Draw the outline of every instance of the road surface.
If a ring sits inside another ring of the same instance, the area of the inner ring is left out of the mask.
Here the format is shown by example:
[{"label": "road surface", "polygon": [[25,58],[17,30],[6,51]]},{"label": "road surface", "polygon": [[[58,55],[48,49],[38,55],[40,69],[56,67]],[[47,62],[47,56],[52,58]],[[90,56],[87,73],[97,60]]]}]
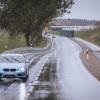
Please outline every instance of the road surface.
[{"label": "road surface", "polygon": [[[0,100],[24,100],[28,93],[30,93],[29,87],[36,81],[41,71],[44,64],[47,63],[48,60],[51,56],[51,58],[55,57],[57,62],[56,66],[54,66],[57,70],[57,81],[55,85],[57,85],[56,88],[55,92],[57,93],[57,98],[51,100],[100,100],[100,82],[94,77],[90,74],[82,63],[81,59],[80,58],[81,49],[80,46],[71,40],[65,37],[56,36],[56,38],[53,38],[52,41],[53,44],[50,50],[44,52],[44,57],[43,54],[40,60],[34,65],[32,65],[30,69],[30,73],[29,80],[25,83],[20,82],[20,79],[19,81],[11,80],[5,80],[5,81],[0,83]],[[44,100],[49,100],[47,99],[41,99]],[[43,53],[43,51],[39,53]],[[37,57],[36,55],[33,57]],[[31,57],[33,56],[31,55],[30,55]],[[28,99],[31,100],[33,99]],[[38,100],[40,99],[35,99]],[[34,88],[33,89],[34,91]]]},{"label": "road surface", "polygon": [[61,91],[61,96],[59,96],[60,100],[100,100],[100,82],[90,74],[82,63],[81,58],[80,60],[80,56],[81,48],[76,43],[67,38],[64,37],[60,38],[62,37],[57,37],[56,40],[57,55],[58,61],[57,66],[58,74],[57,72],[58,77],[59,87]]}]

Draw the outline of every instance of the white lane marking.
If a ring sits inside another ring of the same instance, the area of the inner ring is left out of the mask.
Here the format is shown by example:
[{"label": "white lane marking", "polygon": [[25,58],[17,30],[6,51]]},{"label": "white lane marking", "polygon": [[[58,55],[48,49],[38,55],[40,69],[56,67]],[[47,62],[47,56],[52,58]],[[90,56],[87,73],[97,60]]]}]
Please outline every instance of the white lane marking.
[{"label": "white lane marking", "polygon": [[34,67],[35,68],[36,67],[38,69],[35,76],[34,80],[31,81],[33,81],[31,86],[29,87],[27,92],[28,94],[27,96],[26,94],[25,100],[27,100],[30,95],[30,94],[33,90],[34,89],[34,85],[38,84],[38,79],[42,71],[44,65],[48,60],[51,55],[52,57],[52,53],[48,54],[42,57],[41,58],[36,64]]},{"label": "white lane marking", "polygon": [[26,90],[25,83],[21,83],[20,86],[20,100],[24,100],[26,95]]}]

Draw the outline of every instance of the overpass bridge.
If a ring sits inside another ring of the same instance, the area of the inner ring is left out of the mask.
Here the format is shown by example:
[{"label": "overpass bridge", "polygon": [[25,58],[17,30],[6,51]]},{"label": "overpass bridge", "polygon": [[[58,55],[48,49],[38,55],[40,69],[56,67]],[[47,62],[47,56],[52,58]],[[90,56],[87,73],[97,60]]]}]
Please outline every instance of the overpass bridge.
[{"label": "overpass bridge", "polygon": [[88,26],[51,26],[51,29],[55,29],[68,30],[81,31],[90,30],[91,28],[91,30],[97,27],[95,26],[92,25]]}]

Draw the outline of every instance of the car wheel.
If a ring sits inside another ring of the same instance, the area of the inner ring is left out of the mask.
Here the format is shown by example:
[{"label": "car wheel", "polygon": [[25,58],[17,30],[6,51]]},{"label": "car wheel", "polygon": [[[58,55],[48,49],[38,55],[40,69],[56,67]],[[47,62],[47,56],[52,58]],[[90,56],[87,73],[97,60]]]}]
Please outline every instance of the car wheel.
[{"label": "car wheel", "polygon": [[22,79],[24,83],[25,82],[26,82],[28,78],[26,77]]},{"label": "car wheel", "polygon": [[23,82],[26,82],[29,76],[27,74],[26,77],[22,78]]}]

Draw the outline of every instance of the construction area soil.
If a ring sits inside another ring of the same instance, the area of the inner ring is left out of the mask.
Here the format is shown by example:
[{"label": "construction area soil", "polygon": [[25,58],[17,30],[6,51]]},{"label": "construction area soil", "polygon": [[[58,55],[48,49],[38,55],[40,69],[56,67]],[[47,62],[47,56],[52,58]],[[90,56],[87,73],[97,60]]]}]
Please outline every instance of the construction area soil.
[{"label": "construction area soil", "polygon": [[83,44],[78,41],[74,40],[73,41],[79,44],[82,49],[82,51],[80,55],[81,58],[83,63],[90,73],[100,81],[100,59],[94,54],[97,53],[100,55],[100,52],[98,51],[93,51],[87,47]]}]

